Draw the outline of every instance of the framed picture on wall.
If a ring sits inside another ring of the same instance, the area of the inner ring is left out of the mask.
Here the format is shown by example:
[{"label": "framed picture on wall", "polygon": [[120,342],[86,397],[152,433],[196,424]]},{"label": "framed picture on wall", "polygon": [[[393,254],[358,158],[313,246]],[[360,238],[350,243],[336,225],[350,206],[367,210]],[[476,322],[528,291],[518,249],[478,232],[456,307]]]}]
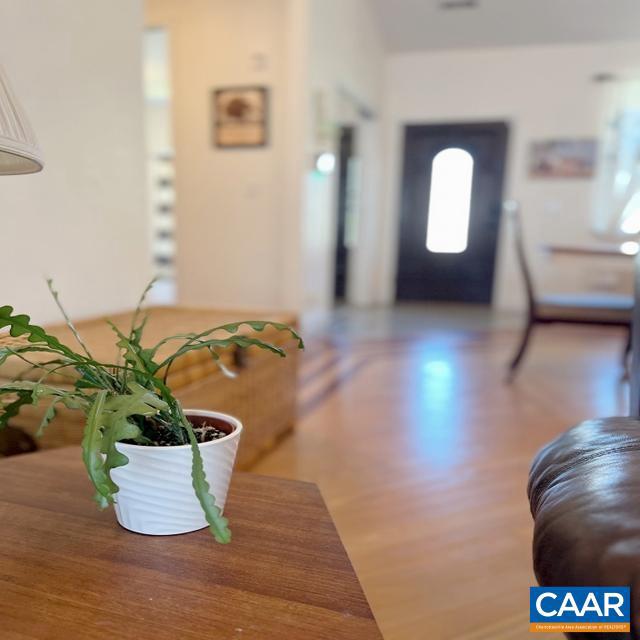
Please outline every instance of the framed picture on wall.
[{"label": "framed picture on wall", "polygon": [[592,178],[595,170],[597,151],[597,141],[593,139],[553,139],[532,142],[530,150],[530,177],[535,178]]},{"label": "framed picture on wall", "polygon": [[212,92],[213,111],[213,145],[219,148],[249,148],[266,146],[268,141],[268,88],[259,86],[241,86],[216,89]]}]

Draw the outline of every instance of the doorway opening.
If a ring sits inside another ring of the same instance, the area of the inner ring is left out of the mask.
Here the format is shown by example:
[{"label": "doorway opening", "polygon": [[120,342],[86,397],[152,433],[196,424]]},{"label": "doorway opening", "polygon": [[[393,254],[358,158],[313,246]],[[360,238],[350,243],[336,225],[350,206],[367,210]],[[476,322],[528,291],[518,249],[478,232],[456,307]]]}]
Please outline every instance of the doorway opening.
[{"label": "doorway opening", "polygon": [[175,264],[176,247],[175,236],[175,182],[173,137],[171,111],[171,91],[168,32],[165,28],[154,27],[145,29],[143,37],[143,64],[145,131],[147,174],[147,199],[149,210],[151,254],[153,273],[159,279],[149,294],[149,300],[157,304],[174,304],[177,298]]},{"label": "doorway opening", "polygon": [[397,300],[436,300],[488,304],[492,301],[496,253],[503,192],[503,182],[508,132],[508,125],[502,122],[432,125],[410,125],[405,128],[404,157],[396,294]]},{"label": "doorway opening", "polygon": [[335,264],[334,297],[336,302],[343,302],[347,299],[349,267],[349,252],[356,244],[358,215],[357,208],[357,199],[359,192],[359,162],[355,152],[356,142],[356,131],[354,126],[342,126],[339,131],[338,159],[337,212]]}]

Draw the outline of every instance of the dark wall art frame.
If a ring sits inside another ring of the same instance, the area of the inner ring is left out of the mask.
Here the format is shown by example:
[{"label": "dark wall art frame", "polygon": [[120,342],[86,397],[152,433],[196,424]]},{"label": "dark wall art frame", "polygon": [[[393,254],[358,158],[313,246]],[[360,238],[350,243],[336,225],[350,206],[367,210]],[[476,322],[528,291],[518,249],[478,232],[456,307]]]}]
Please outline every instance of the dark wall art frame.
[{"label": "dark wall art frame", "polygon": [[264,86],[231,86],[214,89],[211,94],[212,124],[212,142],[214,147],[222,149],[247,149],[265,147],[269,144],[269,89]]}]

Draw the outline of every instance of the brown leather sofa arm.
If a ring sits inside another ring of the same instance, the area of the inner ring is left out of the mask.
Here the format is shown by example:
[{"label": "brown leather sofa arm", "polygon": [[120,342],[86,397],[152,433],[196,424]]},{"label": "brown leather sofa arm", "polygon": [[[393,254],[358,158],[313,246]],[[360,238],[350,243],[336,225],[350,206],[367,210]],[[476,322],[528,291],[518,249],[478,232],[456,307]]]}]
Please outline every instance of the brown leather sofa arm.
[{"label": "brown leather sofa arm", "polygon": [[533,559],[536,578],[541,586],[631,586],[632,600],[632,634],[570,633],[571,638],[610,638],[614,640],[625,638],[640,638],[640,421],[630,418],[608,418],[582,422],[544,447],[535,458],[530,472],[528,494],[534,522]]}]

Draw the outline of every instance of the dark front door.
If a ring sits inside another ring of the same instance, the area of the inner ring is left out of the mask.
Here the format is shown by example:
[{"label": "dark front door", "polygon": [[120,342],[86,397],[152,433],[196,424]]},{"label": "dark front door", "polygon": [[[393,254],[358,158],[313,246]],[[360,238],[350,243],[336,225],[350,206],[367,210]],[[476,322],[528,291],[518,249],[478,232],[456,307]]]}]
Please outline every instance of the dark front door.
[{"label": "dark front door", "polygon": [[479,123],[442,125],[410,125],[405,128],[405,138],[399,249],[396,292],[398,300],[433,300],[490,303],[492,295],[497,239],[501,209],[503,177],[508,129],[506,123]]}]

